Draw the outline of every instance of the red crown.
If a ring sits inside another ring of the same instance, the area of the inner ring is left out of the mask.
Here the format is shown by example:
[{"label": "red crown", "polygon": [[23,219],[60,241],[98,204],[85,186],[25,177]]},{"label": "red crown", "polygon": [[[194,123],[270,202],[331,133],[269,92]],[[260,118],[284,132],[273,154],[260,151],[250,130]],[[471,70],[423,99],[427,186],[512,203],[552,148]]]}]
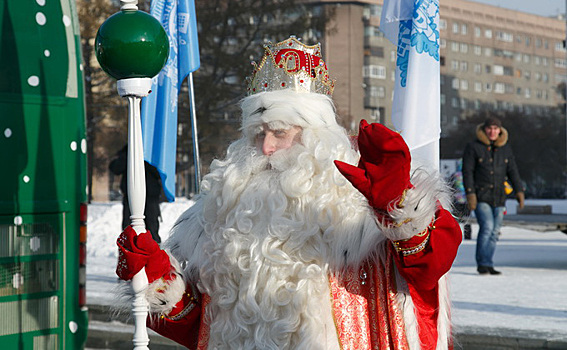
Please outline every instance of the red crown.
[{"label": "red crown", "polygon": [[254,69],[251,76],[248,80],[248,93],[251,95],[259,92],[289,89],[293,89],[298,92],[311,92],[323,94],[332,95],[334,87],[334,81],[329,78],[326,64],[322,58],[320,44],[309,46],[304,44],[293,36],[274,45],[270,43],[264,46],[265,52],[259,64],[252,62]]}]

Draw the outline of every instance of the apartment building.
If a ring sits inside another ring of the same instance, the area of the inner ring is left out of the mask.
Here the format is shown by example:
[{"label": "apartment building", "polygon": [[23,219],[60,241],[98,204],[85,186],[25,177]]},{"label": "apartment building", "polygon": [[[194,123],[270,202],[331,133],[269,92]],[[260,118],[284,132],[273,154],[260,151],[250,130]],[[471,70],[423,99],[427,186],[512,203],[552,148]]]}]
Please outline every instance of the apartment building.
[{"label": "apartment building", "polygon": [[[557,89],[559,84],[567,81],[567,60],[565,46],[565,18],[549,18],[464,0],[440,1],[440,4],[441,125],[444,133],[458,126],[459,120],[480,110],[509,111],[514,110],[527,114],[543,114],[564,101]],[[339,114],[343,117],[345,126],[354,129],[360,119],[364,118],[391,126],[390,116],[395,72],[396,47],[385,38],[379,28],[383,0],[369,1],[310,1],[314,3],[327,3],[335,8],[335,18],[322,42],[324,54],[331,73],[337,80],[334,96]]]}]

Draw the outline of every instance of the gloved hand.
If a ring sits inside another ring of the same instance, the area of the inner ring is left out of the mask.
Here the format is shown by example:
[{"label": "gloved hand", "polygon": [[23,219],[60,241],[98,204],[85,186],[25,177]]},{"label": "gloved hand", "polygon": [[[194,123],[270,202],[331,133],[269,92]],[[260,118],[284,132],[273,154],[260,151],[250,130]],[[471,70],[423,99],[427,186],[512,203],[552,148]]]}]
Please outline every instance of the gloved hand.
[{"label": "gloved hand", "polygon": [[129,280],[144,267],[149,284],[162,277],[169,279],[174,278],[173,269],[170,262],[169,257],[165,251],[161,250],[159,246],[152,237],[149,231],[137,235],[132,227],[128,226],[118,238],[117,243],[119,249],[118,264],[116,270],[118,277],[123,280]]},{"label": "gloved hand", "polygon": [[517,192],[516,195],[517,200],[519,204],[519,209],[523,209],[524,208],[525,196],[524,192]]},{"label": "gloved hand", "polygon": [[470,210],[473,211],[476,209],[477,205],[477,197],[475,193],[470,193],[466,195],[468,205]]},{"label": "gloved hand", "polygon": [[411,156],[408,148],[401,135],[378,123],[369,124],[363,119],[359,126],[358,145],[361,157],[359,161],[358,167],[339,161],[334,161],[337,168],[368,200],[370,205],[375,209],[378,216],[382,219],[388,214],[389,206],[399,204],[391,202],[401,198],[405,190],[413,187],[410,181]]}]

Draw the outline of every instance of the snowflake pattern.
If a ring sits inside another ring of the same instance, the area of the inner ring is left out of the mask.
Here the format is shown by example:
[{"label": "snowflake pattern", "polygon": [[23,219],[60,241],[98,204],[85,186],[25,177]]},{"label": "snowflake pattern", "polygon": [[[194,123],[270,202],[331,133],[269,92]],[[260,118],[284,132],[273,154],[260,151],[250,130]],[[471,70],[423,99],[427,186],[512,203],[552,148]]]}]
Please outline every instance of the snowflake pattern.
[{"label": "snowflake pattern", "polygon": [[413,18],[410,20],[400,21],[398,40],[397,65],[400,71],[400,83],[402,87],[406,87],[409,58],[409,52],[413,46],[418,54],[428,54],[437,61],[439,61],[439,30],[434,18],[438,17],[439,7],[438,0],[416,0],[414,9]]}]

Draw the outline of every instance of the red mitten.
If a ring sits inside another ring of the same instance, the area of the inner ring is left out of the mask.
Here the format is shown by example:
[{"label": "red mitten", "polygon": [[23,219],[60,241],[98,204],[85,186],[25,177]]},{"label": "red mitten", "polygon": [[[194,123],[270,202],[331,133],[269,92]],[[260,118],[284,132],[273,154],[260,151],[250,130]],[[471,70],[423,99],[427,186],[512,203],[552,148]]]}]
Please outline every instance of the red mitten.
[{"label": "red mitten", "polygon": [[119,249],[118,264],[116,270],[118,277],[123,280],[129,280],[144,267],[149,284],[162,277],[172,277],[173,269],[170,262],[169,257],[165,251],[161,250],[159,246],[152,237],[149,231],[137,235],[132,227],[128,226],[118,238],[117,243]]},{"label": "red mitten", "polygon": [[411,188],[410,177],[411,158],[409,150],[401,135],[378,123],[368,124],[365,120],[361,120],[358,138],[358,145],[361,157],[359,161],[358,167],[339,161],[334,161],[337,168],[368,200],[370,205],[376,210],[378,215],[384,215],[388,213],[388,206],[393,201],[401,197],[406,189]]}]

